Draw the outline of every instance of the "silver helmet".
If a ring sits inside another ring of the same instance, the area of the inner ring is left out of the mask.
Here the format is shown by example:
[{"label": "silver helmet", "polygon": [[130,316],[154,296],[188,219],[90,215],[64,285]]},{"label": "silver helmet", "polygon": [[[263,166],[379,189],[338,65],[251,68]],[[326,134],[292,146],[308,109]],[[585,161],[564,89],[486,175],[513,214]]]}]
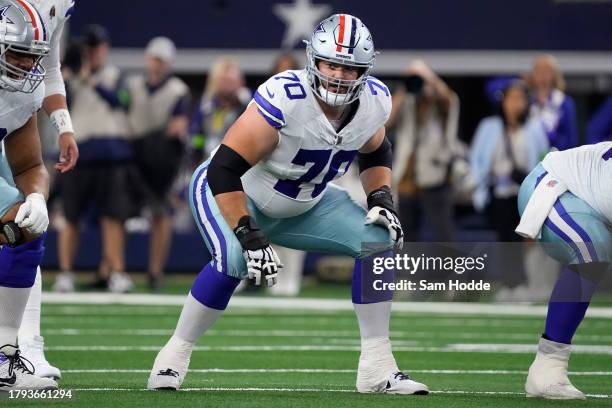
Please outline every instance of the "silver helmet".
[{"label": "silver helmet", "polygon": [[[369,73],[373,66],[376,54],[371,34],[367,27],[356,17],[346,14],[335,14],[318,24],[311,37],[310,41],[306,41],[307,47],[307,63],[308,81],[315,94],[324,102],[329,105],[334,106],[349,104],[358,98],[367,80]],[[322,74],[317,65],[320,60],[357,68],[360,76],[355,80],[348,80],[338,79]],[[337,92],[328,91],[330,85],[336,88]],[[339,92],[343,89],[347,92]]]},{"label": "silver helmet", "polygon": [[[41,64],[41,59],[49,53],[49,43],[47,33],[43,22],[37,10],[29,3],[24,0],[0,0],[0,87],[10,91],[30,93],[34,91],[44,79],[45,71]],[[33,63],[31,69],[26,70],[10,62],[10,59],[24,55],[31,57]]]}]

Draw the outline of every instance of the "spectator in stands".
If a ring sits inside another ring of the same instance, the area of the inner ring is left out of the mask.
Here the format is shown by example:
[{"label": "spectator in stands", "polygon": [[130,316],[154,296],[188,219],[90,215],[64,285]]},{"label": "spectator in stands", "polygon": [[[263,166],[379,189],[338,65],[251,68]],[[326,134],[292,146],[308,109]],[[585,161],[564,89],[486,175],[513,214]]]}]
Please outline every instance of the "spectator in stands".
[{"label": "spectator in stands", "polygon": [[453,211],[452,192],[449,181],[455,142],[456,142],[459,110],[459,98],[423,61],[415,61],[408,68],[404,83],[393,95],[393,106],[387,126],[395,130],[394,161],[394,183],[398,193],[399,217],[404,229],[406,241],[419,241],[422,220],[426,221],[433,234],[433,240],[443,242],[453,241]]},{"label": "spectator in stands", "polygon": [[543,125],[551,147],[560,150],[576,147],[579,143],[578,136],[575,104],[571,96],[565,94],[565,81],[557,59],[551,55],[543,55],[535,59],[532,70],[528,75],[528,82],[530,86],[532,95],[531,113],[540,120]]},{"label": "spectator in stands", "polygon": [[133,286],[130,278],[125,274],[124,247],[125,236],[123,222],[132,214],[131,173],[132,150],[128,139],[128,129],[125,111],[127,104],[127,95],[122,89],[122,76],[118,68],[107,63],[107,57],[110,46],[110,39],[105,29],[97,24],[86,27],[83,38],[80,69],[68,79],[66,89],[80,154],[79,162],[73,171],[58,175],[66,224],[61,230],[59,236],[59,255],[61,272],[57,278],[53,289],[60,291],[72,291],[74,287],[72,271],[80,234],[79,223],[93,203],[100,217],[102,240],[102,255],[100,277],[96,286],[108,285],[110,290],[118,292],[129,291]]},{"label": "spectator in stands", "polygon": [[612,140],[612,97],[610,95],[588,122],[586,130],[586,143],[592,144]]},{"label": "spectator in stands", "polygon": [[516,199],[520,184],[525,175],[537,164],[539,160],[548,150],[548,140],[541,124],[538,119],[529,116],[529,106],[528,91],[522,80],[514,79],[508,81],[504,87],[498,115],[485,118],[479,123],[473,141],[470,159],[472,174],[477,184],[473,199],[474,207],[480,212],[490,205],[493,211],[493,219],[501,241],[506,242],[516,241],[518,237],[513,232],[519,220]]},{"label": "spectator in stands", "polygon": [[245,109],[251,98],[251,92],[244,86],[244,76],[237,60],[230,57],[221,57],[214,63],[207,80],[203,96],[196,112],[193,116],[190,126],[191,141],[194,152],[194,163],[199,163],[219,145],[225,133],[237,118]]},{"label": "spectator in stands", "polygon": [[277,57],[273,65],[271,70],[272,74],[276,74],[288,70],[293,70],[300,69],[300,65],[294,55],[290,52],[284,52]]},{"label": "spectator in stands", "polygon": [[159,289],[160,281],[167,259],[172,237],[172,227],[170,194],[184,156],[188,125],[189,89],[183,81],[171,73],[171,68],[176,52],[174,43],[166,37],[156,37],[149,42],[145,51],[146,73],[128,78],[127,86],[130,96],[130,103],[128,117],[134,143],[135,161],[144,185],[145,197],[144,202],[151,216],[151,228],[148,270],[150,287],[154,290]]},{"label": "spectator in stands", "polygon": [[[517,198],[520,185],[526,175],[539,161],[548,150],[548,140],[541,123],[538,119],[529,116],[529,108],[528,89],[523,81],[516,79],[510,79],[503,85],[498,115],[485,118],[479,123],[473,140],[470,160],[472,176],[476,184],[473,199],[474,208],[479,211],[487,210],[491,226],[496,230],[499,242],[520,242],[521,238],[513,232],[519,222],[519,215],[517,207]],[[508,261],[502,274],[503,279],[508,286],[516,286],[525,280],[524,266],[522,262],[522,252]]]}]

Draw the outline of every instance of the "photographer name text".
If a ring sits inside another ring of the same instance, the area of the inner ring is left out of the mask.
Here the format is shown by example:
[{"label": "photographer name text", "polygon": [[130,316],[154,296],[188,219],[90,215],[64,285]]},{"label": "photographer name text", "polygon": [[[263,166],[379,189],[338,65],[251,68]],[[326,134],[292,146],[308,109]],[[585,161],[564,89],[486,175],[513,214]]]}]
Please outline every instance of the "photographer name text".
[{"label": "photographer name text", "polygon": [[433,282],[423,279],[418,281],[402,280],[395,282],[386,282],[382,280],[373,280],[373,286],[374,290],[381,291],[391,290],[392,291],[476,291],[491,291],[491,283],[481,280],[473,280],[469,281],[449,280],[445,282]]}]

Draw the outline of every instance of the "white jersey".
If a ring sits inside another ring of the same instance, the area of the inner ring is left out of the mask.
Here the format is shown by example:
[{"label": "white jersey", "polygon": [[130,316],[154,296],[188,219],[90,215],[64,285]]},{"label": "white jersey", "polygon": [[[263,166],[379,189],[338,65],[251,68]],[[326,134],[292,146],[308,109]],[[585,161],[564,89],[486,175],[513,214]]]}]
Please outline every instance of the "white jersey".
[{"label": "white jersey", "polygon": [[[41,84],[33,93],[11,92],[0,88],[0,142],[6,136],[23,127],[32,116],[41,108],[44,95],[44,84]],[[0,144],[0,149],[3,150],[3,144]]]},{"label": "white jersey", "polygon": [[38,11],[44,23],[48,38],[51,38],[58,28],[62,27],[67,18],[69,17],[73,10],[75,1],[73,0],[28,0]]},{"label": "white jersey", "polygon": [[30,0],[30,2],[38,11],[43,21],[47,35],[50,40],[50,51],[48,56],[43,59],[42,63],[46,71],[45,79],[46,89],[46,96],[58,94],[65,95],[65,90],[60,68],[60,43],[64,24],[73,12],[75,0]]},{"label": "white jersey", "polygon": [[246,193],[265,215],[277,218],[296,216],[309,210],[321,199],[328,183],[344,175],[359,150],[387,121],[391,108],[391,97],[388,88],[376,78],[370,77],[359,98],[359,106],[350,122],[337,132],[322,111],[313,92],[308,84],[306,70],[291,70],[273,76],[260,86],[255,93],[253,102],[257,104],[258,110],[271,125],[279,130],[279,143],[273,152],[243,175],[242,182]]},{"label": "white jersey", "polygon": [[612,142],[604,142],[593,145],[586,145],[568,150],[548,153],[542,162],[543,167],[552,175],[567,185],[570,192],[586,202],[594,209],[604,216],[612,226]]}]

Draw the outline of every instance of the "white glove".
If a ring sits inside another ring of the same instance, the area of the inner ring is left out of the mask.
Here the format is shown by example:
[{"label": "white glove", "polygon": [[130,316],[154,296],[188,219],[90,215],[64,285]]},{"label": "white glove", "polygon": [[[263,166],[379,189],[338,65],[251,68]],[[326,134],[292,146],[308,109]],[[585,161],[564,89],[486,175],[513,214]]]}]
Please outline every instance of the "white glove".
[{"label": "white glove", "polygon": [[265,279],[267,287],[272,287],[277,281],[278,269],[284,267],[278,256],[272,247],[268,245],[268,246],[262,249],[254,250],[244,250],[243,253],[247,266],[248,274],[248,279],[255,279],[255,285],[261,285],[262,275]]},{"label": "white glove", "polygon": [[399,220],[394,213],[380,206],[373,206],[368,212],[365,219],[365,225],[374,224],[378,224],[387,228],[391,239],[394,243],[394,247],[397,249],[402,249],[404,234]]},{"label": "white glove", "polygon": [[39,235],[43,233],[47,228],[49,224],[49,220],[45,198],[41,193],[32,193],[27,196],[25,201],[19,208],[15,218],[15,223],[21,228],[25,229],[32,234]]}]

